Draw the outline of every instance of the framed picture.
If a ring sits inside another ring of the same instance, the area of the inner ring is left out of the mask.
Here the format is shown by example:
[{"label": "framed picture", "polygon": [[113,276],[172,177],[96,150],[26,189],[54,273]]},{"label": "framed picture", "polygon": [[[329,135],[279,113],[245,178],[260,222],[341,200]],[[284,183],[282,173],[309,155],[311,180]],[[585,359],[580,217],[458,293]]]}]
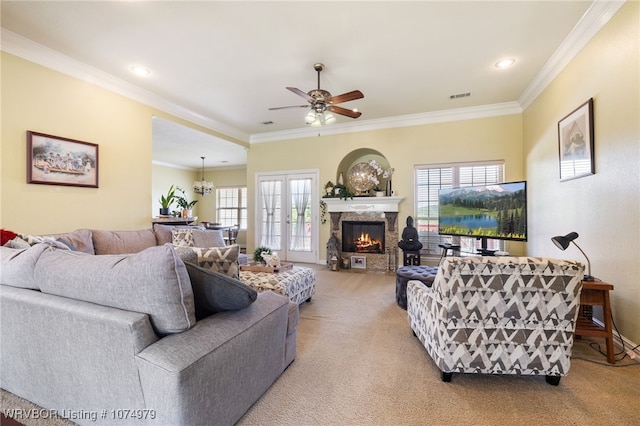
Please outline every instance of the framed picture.
[{"label": "framed picture", "polygon": [[27,183],[37,184],[74,186],[98,188],[98,145],[91,143],[35,132],[27,131]]},{"label": "framed picture", "polygon": [[362,256],[352,256],[350,257],[351,263],[351,268],[356,269],[366,269],[366,257]]},{"label": "framed picture", "polygon": [[559,154],[560,180],[564,181],[594,174],[595,173],[594,160],[594,135],[593,112],[593,97],[558,122]]}]

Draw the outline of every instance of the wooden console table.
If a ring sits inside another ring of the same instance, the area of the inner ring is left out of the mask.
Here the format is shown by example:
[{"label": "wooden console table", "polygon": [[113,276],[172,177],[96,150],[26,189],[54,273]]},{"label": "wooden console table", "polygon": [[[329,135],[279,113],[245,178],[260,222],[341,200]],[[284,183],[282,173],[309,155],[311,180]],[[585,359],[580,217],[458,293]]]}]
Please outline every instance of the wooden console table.
[{"label": "wooden console table", "polygon": [[186,218],[180,217],[155,217],[151,219],[152,224],[177,225],[188,225],[194,222],[199,218],[195,217],[190,217]]},{"label": "wooden console table", "polygon": [[[615,354],[613,341],[612,324],[612,319],[609,292],[614,289],[614,285],[598,281],[582,281],[583,286],[580,297],[580,308],[578,318],[576,325],[575,334],[579,336],[587,336],[604,338],[606,342],[607,361],[612,364],[615,364]],[[592,306],[602,306],[603,312],[604,328],[593,321],[592,314]]]}]

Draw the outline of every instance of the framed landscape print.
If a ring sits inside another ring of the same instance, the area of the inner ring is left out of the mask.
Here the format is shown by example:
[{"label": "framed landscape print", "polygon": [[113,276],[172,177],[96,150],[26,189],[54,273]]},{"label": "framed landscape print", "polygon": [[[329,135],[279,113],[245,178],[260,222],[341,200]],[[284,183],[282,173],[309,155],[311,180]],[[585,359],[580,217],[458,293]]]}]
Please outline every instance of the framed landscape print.
[{"label": "framed landscape print", "polygon": [[593,113],[593,97],[582,105],[558,122],[559,154],[560,180],[564,181],[594,174],[595,173],[594,160],[594,136]]},{"label": "framed landscape print", "polygon": [[74,186],[98,188],[98,145],[90,143],[31,131],[27,131],[27,183],[37,184]]}]

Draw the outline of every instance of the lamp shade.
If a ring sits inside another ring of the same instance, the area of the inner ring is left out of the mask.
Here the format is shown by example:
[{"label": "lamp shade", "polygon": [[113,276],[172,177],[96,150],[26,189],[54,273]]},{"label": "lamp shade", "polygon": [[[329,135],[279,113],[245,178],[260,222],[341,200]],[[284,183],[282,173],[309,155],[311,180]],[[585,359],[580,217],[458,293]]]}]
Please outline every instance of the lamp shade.
[{"label": "lamp shade", "polygon": [[579,235],[575,232],[572,232],[564,236],[556,236],[551,239],[554,244],[560,249],[564,251],[570,244],[573,240],[577,239]]},{"label": "lamp shade", "polygon": [[560,249],[564,251],[568,248],[571,243],[575,245],[583,255],[587,261],[588,269],[588,274],[585,274],[583,279],[586,281],[593,281],[595,278],[591,274],[591,266],[589,258],[586,254],[574,240],[578,238],[579,234],[576,232],[571,232],[563,236],[556,236],[551,238],[552,242]]}]

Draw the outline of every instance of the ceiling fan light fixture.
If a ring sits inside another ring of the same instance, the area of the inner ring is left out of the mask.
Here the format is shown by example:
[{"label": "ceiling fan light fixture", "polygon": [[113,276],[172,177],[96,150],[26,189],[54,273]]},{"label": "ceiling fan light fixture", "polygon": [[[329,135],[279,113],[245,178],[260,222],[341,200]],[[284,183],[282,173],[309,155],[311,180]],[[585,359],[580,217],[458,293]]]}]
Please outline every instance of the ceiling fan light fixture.
[{"label": "ceiling fan light fixture", "polygon": [[316,112],[313,110],[312,110],[308,112],[305,117],[305,121],[307,124],[311,124],[315,122],[316,120]]},{"label": "ceiling fan light fixture", "polygon": [[328,112],[326,113],[324,113],[324,123],[328,125],[333,123],[336,121],[336,117],[332,114]]}]

